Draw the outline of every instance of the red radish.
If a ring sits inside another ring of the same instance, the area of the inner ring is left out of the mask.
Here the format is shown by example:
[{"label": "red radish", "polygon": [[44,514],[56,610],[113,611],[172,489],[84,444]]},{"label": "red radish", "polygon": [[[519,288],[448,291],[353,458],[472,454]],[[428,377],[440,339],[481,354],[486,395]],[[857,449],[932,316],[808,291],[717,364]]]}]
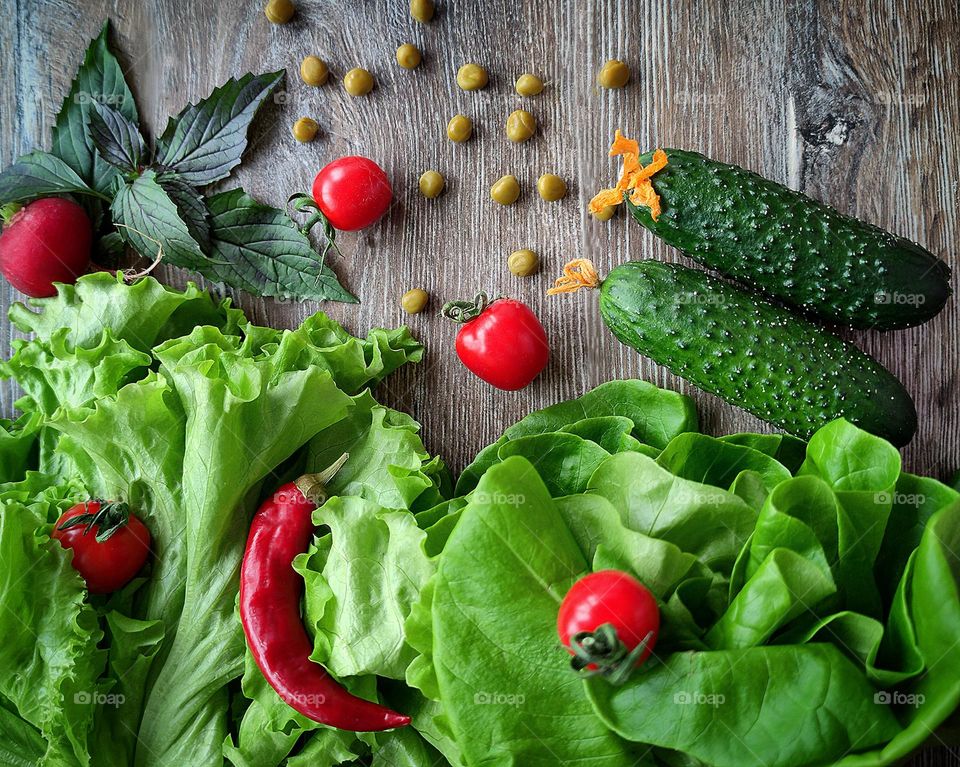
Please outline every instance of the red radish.
[{"label": "red radish", "polygon": [[55,296],[54,282],[73,284],[80,275],[87,272],[90,264],[93,233],[90,219],[79,204],[63,198],[45,198],[30,203],[12,215],[0,235],[0,271],[13,287],[29,296],[37,298]]}]

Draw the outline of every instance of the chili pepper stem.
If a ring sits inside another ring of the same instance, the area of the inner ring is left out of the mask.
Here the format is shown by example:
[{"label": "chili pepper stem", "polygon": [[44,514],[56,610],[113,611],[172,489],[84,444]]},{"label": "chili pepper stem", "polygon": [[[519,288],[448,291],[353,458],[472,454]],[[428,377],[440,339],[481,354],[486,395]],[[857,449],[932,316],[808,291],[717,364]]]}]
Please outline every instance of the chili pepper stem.
[{"label": "chili pepper stem", "polygon": [[327,498],[326,486],[340,470],[349,458],[349,453],[344,453],[330,466],[322,471],[317,473],[306,474],[297,479],[294,483],[306,499],[319,507]]}]

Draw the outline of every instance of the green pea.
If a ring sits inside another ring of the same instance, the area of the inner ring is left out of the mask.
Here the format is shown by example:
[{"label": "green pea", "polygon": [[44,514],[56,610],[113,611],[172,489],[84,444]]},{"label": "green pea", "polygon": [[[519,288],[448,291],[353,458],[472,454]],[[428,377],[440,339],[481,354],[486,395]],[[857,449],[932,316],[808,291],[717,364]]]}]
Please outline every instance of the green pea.
[{"label": "green pea", "polygon": [[616,206],[611,205],[607,205],[599,211],[591,214],[596,220],[603,221],[607,221],[612,218],[616,211]]},{"label": "green pea", "polygon": [[472,136],[473,124],[470,118],[461,114],[457,114],[449,122],[447,128],[447,134],[450,139],[458,144],[466,141]]},{"label": "green pea", "polygon": [[422,60],[422,55],[419,49],[415,46],[411,44],[403,44],[397,49],[396,58],[398,63],[401,67],[409,70],[418,67]]},{"label": "green pea", "polygon": [[432,0],[411,0],[409,8],[412,17],[416,20],[422,23],[427,23],[431,21],[434,15],[435,7]]},{"label": "green pea", "polygon": [[515,84],[515,89],[518,94],[525,97],[534,96],[540,94],[544,88],[544,83],[540,78],[533,74],[525,73],[518,78]]},{"label": "green pea", "polygon": [[491,198],[496,202],[502,205],[511,205],[520,197],[520,186],[516,177],[512,175],[505,175],[498,180],[491,188]]},{"label": "green pea", "polygon": [[290,21],[295,12],[295,7],[292,0],[270,0],[264,9],[264,12],[269,21],[275,24],[284,24]]},{"label": "green pea", "polygon": [[626,63],[620,60],[609,60],[602,67],[598,75],[598,83],[601,87],[609,89],[615,89],[624,87],[627,83],[630,77],[630,70]]},{"label": "green pea", "polygon": [[423,311],[429,301],[429,294],[424,290],[420,288],[416,288],[405,292],[401,298],[401,307],[407,314],[417,314]]},{"label": "green pea", "polygon": [[473,63],[469,63],[460,67],[457,73],[456,78],[457,85],[464,91],[472,91],[484,88],[488,83],[488,75],[486,70],[482,67]]},{"label": "green pea", "polygon": [[292,128],[292,132],[294,137],[298,142],[305,143],[312,141],[316,136],[319,130],[319,126],[316,121],[308,117],[302,117],[295,122]]},{"label": "green pea", "polygon": [[562,199],[566,194],[567,189],[566,184],[559,176],[552,174],[544,174],[538,179],[537,186],[538,192],[543,199],[547,201],[556,201]]},{"label": "green pea", "polygon": [[310,55],[303,58],[300,68],[301,79],[307,84],[313,86],[322,86],[327,82],[329,75],[329,70],[326,63],[316,56]]},{"label": "green pea", "polygon": [[367,94],[374,88],[374,79],[372,74],[368,71],[362,68],[353,68],[346,73],[343,80],[344,86],[347,92],[352,96],[359,97]]},{"label": "green pea", "polygon": [[539,260],[537,255],[534,251],[527,249],[523,249],[512,252],[508,258],[508,268],[511,273],[517,276],[524,277],[528,276],[536,272],[539,265]]},{"label": "green pea", "polygon": [[421,175],[419,179],[419,188],[424,197],[431,199],[436,198],[442,191],[445,185],[445,179],[439,172],[432,170],[428,170]]},{"label": "green pea", "polygon": [[525,141],[532,137],[536,131],[537,123],[532,114],[523,110],[515,110],[508,118],[506,125],[506,132],[509,139],[517,144]]}]

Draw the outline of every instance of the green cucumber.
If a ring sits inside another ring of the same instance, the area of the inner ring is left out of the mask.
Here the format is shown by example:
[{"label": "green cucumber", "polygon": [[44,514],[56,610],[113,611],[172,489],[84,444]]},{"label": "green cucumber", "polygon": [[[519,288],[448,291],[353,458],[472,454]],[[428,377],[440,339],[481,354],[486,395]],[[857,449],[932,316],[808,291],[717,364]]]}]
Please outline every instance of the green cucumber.
[{"label": "green cucumber", "polygon": [[676,265],[649,260],[624,264],[613,269],[601,285],[600,307],[603,320],[618,339],[678,375],[804,440],[827,422],[841,417],[901,447],[910,441],[916,430],[916,412],[912,399],[901,383],[875,360],[843,340],[781,306],[703,272]]},{"label": "green cucumber", "polygon": [[[668,165],[652,177],[652,185],[661,198],[662,212],[654,222],[647,207],[626,203],[637,221],[668,243],[705,266],[833,322],[861,328],[892,329],[918,325],[938,314],[951,294],[949,267],[921,246],[840,212],[789,188],[741,168],[717,162],[695,152],[667,148]],[[644,165],[651,161],[652,152],[640,157]]]}]

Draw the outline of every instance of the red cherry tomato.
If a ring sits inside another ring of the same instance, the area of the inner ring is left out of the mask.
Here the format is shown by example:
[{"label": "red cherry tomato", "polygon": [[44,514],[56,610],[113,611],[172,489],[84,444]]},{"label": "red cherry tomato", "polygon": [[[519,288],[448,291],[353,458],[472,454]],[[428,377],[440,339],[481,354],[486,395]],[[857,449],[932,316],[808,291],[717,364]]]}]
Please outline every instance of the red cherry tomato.
[{"label": "red cherry tomato", "polygon": [[659,611],[655,598],[641,583],[626,572],[605,569],[586,576],[575,583],[562,601],[558,615],[557,628],[561,642],[574,655],[573,666],[578,671],[584,669],[603,674],[615,682],[624,682],[632,669],[644,662],[650,655],[655,645],[660,623]]},{"label": "red cherry tomato", "polygon": [[64,547],[73,550],[72,566],[83,576],[90,593],[110,593],[127,584],[143,566],[149,553],[151,537],[148,529],[137,517],[131,514],[126,504],[92,500],[71,507],[60,516],[51,535]]},{"label": "red cherry tomato", "polygon": [[331,162],[318,173],[312,186],[312,195],[317,205],[336,230],[353,231],[365,228],[376,222],[388,209],[392,200],[392,188],[384,171],[372,160],[358,156],[347,156]]},{"label": "red cherry tomato", "polygon": [[525,304],[513,299],[498,299],[488,305],[486,295],[481,293],[472,301],[454,301],[444,306],[441,314],[463,324],[456,337],[455,348],[462,363],[477,376],[499,389],[511,391],[525,388],[543,369],[549,360],[549,347],[543,327],[535,315]]}]

